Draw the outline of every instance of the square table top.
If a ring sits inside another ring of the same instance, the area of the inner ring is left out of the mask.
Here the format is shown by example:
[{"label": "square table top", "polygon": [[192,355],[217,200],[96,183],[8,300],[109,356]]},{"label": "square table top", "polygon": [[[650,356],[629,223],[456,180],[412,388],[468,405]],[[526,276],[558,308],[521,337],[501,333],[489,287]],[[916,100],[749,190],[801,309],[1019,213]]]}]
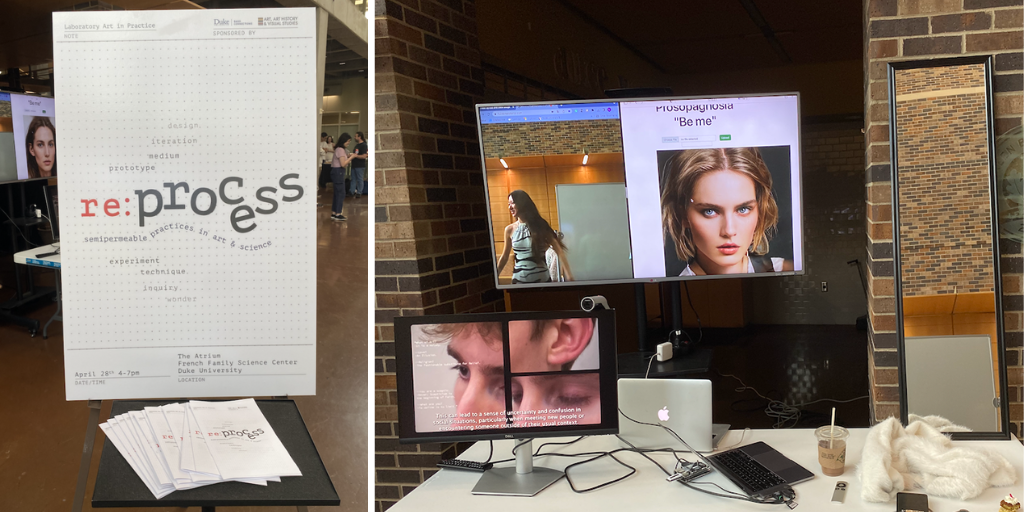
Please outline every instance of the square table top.
[{"label": "square table top", "polygon": [[[105,439],[92,499],[92,507],[185,507],[208,506],[294,506],[339,505],[340,499],[293,400],[256,400],[257,404],[302,473],[302,477],[282,477],[280,482],[268,482],[267,487],[239,482],[224,482],[188,490],[175,491],[158,501],[109,439]],[[185,400],[131,400],[113,402],[111,417],[131,411]]]}]

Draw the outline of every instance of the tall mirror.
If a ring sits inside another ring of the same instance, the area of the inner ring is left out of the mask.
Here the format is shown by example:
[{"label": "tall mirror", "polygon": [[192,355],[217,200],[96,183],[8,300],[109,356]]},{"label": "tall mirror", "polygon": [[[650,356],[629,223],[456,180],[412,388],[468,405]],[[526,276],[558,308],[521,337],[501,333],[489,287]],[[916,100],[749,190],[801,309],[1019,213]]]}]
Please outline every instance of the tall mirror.
[{"label": "tall mirror", "polygon": [[991,56],[974,57],[893,63],[889,65],[890,135],[892,169],[894,262],[897,323],[901,361],[901,415],[905,424],[909,415],[939,415],[970,429],[970,433],[955,434],[956,438],[1009,439],[1009,422],[1003,337],[998,242],[995,224],[996,214],[991,72]]}]

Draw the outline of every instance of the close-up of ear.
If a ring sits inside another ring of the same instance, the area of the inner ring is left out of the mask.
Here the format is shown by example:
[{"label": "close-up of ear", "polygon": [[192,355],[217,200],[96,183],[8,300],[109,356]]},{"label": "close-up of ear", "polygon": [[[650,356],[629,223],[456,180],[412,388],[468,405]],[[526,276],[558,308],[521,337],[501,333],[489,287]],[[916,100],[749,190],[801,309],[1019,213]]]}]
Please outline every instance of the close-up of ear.
[{"label": "close-up of ear", "polygon": [[592,337],[594,329],[594,321],[590,318],[571,318],[560,320],[556,325],[556,335],[548,349],[548,364],[561,366],[574,362],[588,345]]}]

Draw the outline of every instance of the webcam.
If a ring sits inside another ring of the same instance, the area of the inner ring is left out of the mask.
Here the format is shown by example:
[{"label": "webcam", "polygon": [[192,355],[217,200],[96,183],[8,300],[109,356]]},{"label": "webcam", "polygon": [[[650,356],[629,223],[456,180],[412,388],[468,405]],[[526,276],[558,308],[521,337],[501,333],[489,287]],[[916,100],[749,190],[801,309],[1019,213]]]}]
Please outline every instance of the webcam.
[{"label": "webcam", "polygon": [[581,309],[588,312],[598,309],[610,309],[609,305],[605,297],[598,295],[593,296],[587,296],[582,299],[580,305]]}]

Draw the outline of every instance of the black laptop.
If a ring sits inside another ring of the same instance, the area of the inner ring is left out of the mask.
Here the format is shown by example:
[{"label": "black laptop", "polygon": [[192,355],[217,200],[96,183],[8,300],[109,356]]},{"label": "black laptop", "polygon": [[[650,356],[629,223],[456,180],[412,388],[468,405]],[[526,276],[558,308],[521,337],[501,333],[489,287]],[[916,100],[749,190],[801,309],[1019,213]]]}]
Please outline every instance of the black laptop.
[{"label": "black laptop", "polygon": [[763,442],[758,442],[708,456],[707,458],[713,466],[749,495],[767,498],[779,492],[787,491],[790,486],[813,478],[814,474]]}]

